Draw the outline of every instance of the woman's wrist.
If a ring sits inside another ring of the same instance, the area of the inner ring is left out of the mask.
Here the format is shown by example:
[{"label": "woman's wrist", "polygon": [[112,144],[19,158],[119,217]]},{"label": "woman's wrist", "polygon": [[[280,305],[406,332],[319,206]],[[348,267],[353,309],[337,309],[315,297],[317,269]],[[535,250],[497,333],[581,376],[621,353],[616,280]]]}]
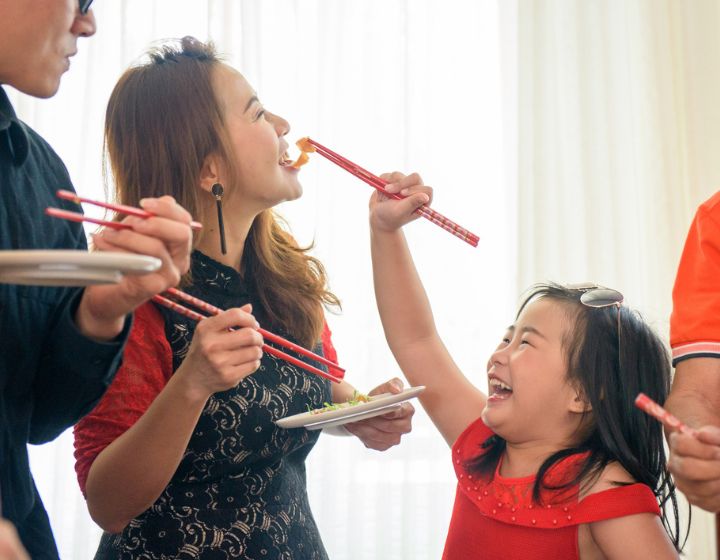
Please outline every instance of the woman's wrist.
[{"label": "woman's wrist", "polygon": [[213,393],[201,383],[198,383],[189,372],[188,366],[184,362],[178,369],[167,384],[166,389],[170,388],[187,406],[202,406],[202,408]]}]

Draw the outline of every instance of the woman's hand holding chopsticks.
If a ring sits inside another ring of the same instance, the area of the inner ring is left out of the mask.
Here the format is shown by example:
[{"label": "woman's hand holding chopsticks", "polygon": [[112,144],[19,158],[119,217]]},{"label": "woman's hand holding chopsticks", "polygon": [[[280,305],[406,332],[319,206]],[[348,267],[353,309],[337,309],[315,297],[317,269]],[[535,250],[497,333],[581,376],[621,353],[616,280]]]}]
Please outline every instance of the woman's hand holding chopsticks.
[{"label": "woman's hand holding chopsticks", "polygon": [[241,308],[230,309],[198,322],[187,356],[174,375],[185,380],[186,387],[198,397],[204,399],[215,393],[233,388],[241,381],[259,368],[262,355],[263,336],[257,331],[259,325],[251,313],[251,305],[247,304]]},{"label": "woman's hand holding chopsticks", "polygon": [[145,199],[142,204],[143,208],[154,215],[147,218],[128,216],[122,221],[132,227],[123,230],[106,229],[94,237],[94,246],[101,251],[115,251],[141,254],[159,258],[162,264],[159,270],[150,274],[134,276],[127,275],[116,285],[91,286],[86,288],[76,313],[76,322],[81,331],[88,337],[101,340],[109,340],[117,336],[122,330],[126,315],[153,296],[177,285],[181,277],[189,269],[192,234],[190,225],[192,216],[169,195],[156,199]]}]

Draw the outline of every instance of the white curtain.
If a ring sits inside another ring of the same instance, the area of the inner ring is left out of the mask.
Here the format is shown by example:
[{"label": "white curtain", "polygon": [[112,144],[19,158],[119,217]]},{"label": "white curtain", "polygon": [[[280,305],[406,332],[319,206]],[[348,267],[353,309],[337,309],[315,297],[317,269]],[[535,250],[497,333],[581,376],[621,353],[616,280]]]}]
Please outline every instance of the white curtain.
[{"label": "white curtain", "polygon": [[[474,249],[428,222],[413,224],[407,231],[434,307],[439,328],[459,365],[484,388],[485,361],[513,311],[516,299],[514,182],[507,183],[503,146],[512,145],[513,129],[502,124],[504,116],[511,120],[515,107],[503,102],[501,81],[513,82],[515,72],[505,64],[501,73],[501,23],[512,28],[494,0],[132,0],[95,2],[98,35],[82,43],[57,97],[42,102],[13,94],[18,113],[47,138],[65,161],[80,194],[102,199],[101,153],[103,112],[111,90],[123,70],[155,40],[192,34],[201,39],[213,39],[229,61],[245,74],[267,107],[292,122],[291,141],[307,134],[373,171],[418,170],[436,189],[435,208],[481,236],[480,248]],[[414,429],[401,446],[383,454],[366,450],[356,439],[323,437],[308,460],[309,495],[331,559],[439,559],[452,507],[455,483],[447,447],[421,410],[415,415]],[[343,299],[343,314],[329,317],[339,355],[353,384],[365,391],[399,373],[384,342],[372,291],[366,216],[370,188],[316,156],[301,174],[305,190],[303,198],[281,208],[301,243],[316,242],[315,254],[327,265],[332,289]],[[73,473],[72,438],[68,431],[57,442],[31,449],[32,467],[48,509],[63,558],[91,559],[100,533],[88,516]]]},{"label": "white curtain", "polygon": [[[502,0],[153,0],[97,1],[98,35],[82,44],[58,96],[45,102],[14,95],[19,114],[48,138],[66,162],[79,192],[102,198],[101,158],[103,109],[117,77],[153,40],[190,34],[214,41],[257,90],[263,103],[292,122],[291,140],[308,134],[372,170],[418,170],[436,189],[435,207],[481,236],[480,248],[473,249],[428,223],[416,223],[407,230],[445,341],[467,374],[484,387],[484,365],[522,290],[538,280],[580,281],[589,279],[615,287],[666,337],[672,283],[682,243],[695,207],[720,185],[720,37],[720,5],[713,0]],[[401,446],[386,453],[367,452],[356,440],[323,437],[308,461],[309,493],[326,544],[332,559],[434,559],[440,556],[453,499],[454,483],[446,446],[420,410],[412,433]],[[281,208],[301,242],[316,241],[315,252],[329,269],[332,289],[344,300],[343,314],[328,317],[340,357],[352,382],[363,391],[398,373],[383,339],[372,296],[366,215],[369,187],[316,156],[303,170],[304,198]],[[33,469],[46,502],[64,558],[91,558],[100,533],[88,517],[73,474],[71,435],[66,433],[56,443],[32,449]],[[714,519],[695,510],[687,558],[714,558]]]},{"label": "white curtain", "polygon": [[[639,309],[663,337],[667,338],[672,286],[680,252],[696,206],[715,192],[720,184],[720,39],[716,30],[720,21],[720,5],[716,1],[632,0],[582,1],[568,0],[522,0],[517,2],[518,188],[518,286],[522,288],[538,280],[594,281],[623,290],[628,305]],[[695,509],[687,558],[715,558],[714,518]]]}]

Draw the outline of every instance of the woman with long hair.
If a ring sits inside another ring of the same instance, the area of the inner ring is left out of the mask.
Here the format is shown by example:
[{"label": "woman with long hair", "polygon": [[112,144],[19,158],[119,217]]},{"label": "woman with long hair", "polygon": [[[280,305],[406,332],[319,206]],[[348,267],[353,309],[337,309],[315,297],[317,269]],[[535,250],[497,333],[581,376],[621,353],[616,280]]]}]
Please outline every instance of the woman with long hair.
[{"label": "woman with long hair", "polygon": [[[148,63],[129,69],[114,88],[106,113],[106,146],[119,203],[135,205],[143,198],[171,194],[205,225],[195,241],[191,267],[181,286],[187,292],[227,312],[197,323],[171,310],[148,303],[138,311],[122,368],[102,403],[75,428],[77,471],[93,519],[106,530],[97,558],[213,558],[324,559],[326,554],[308,502],[304,461],[319,436],[315,431],[282,429],[273,424],[276,419],[350,398],[355,390],[347,383],[335,384],[261,352],[262,339],[256,329],[258,324],[330,359],[335,358],[322,306],[338,306],[338,298],[328,290],[325,269],[286,230],[272,208],[280,202],[298,198],[303,190],[286,154],[289,123],[265,109],[243,75],[218,59],[212,47],[189,37],[152,51]],[[413,407],[406,405],[394,413],[349,426],[367,447],[383,450],[398,443],[401,435],[409,431]],[[395,379],[375,391],[399,391]]]}]

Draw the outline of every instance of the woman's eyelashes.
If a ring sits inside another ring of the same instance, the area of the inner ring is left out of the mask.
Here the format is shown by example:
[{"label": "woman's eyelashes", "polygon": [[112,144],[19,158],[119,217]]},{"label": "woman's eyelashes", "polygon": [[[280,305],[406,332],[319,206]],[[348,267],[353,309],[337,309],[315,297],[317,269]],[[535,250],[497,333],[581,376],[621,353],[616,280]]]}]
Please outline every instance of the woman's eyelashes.
[{"label": "woman's eyelashes", "polygon": [[257,121],[264,117],[265,116],[265,112],[264,108],[260,108],[258,112],[256,113],[255,118],[254,120]]}]

